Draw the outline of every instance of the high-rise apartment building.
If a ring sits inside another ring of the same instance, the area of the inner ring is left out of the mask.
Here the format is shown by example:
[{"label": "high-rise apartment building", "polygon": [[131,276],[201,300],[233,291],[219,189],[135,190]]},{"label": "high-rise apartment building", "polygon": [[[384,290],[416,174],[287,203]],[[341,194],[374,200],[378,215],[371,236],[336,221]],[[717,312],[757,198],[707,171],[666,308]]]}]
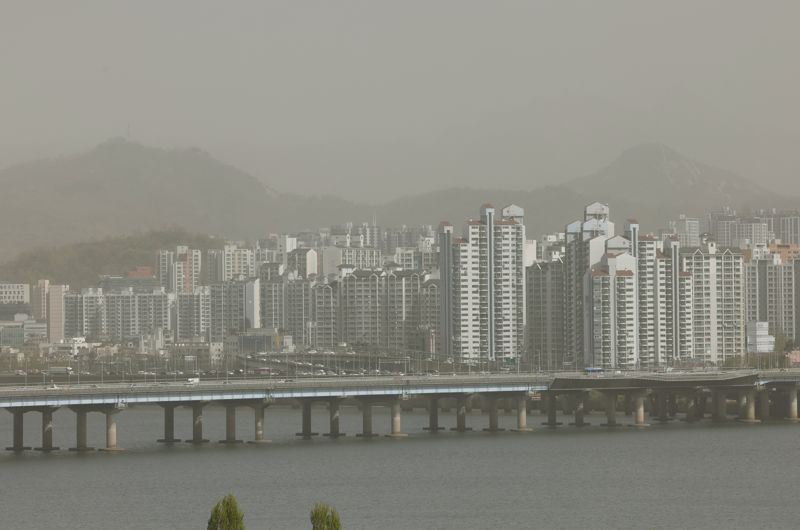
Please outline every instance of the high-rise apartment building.
[{"label": "high-rise apartment building", "polygon": [[440,280],[435,278],[429,278],[422,285],[420,299],[420,325],[422,345],[421,349],[427,353],[433,358],[439,355],[442,350],[441,339],[441,334],[439,329],[440,321],[441,285]]},{"label": "high-rise apartment building", "polygon": [[180,293],[176,294],[175,317],[175,341],[180,342],[205,342],[208,338],[208,333],[210,322],[210,287],[198,287],[193,293]]},{"label": "high-rise apartment building", "polygon": [[291,251],[288,256],[286,270],[291,271],[295,271],[300,278],[308,278],[318,274],[318,255],[316,250],[308,248],[298,248]]},{"label": "high-rise apartment building", "polygon": [[770,333],[774,336],[782,335],[797,344],[800,339],[800,313],[798,309],[800,282],[800,261],[784,262],[776,255],[771,255],[767,258],[751,261],[745,264],[746,323],[764,322],[768,323]]},{"label": "high-rise apartment building", "polygon": [[253,250],[248,248],[241,248],[233,244],[225,244],[222,250],[216,249],[208,250],[208,282],[212,283],[229,281],[242,276],[246,278],[251,278],[256,276],[256,268],[255,255]]},{"label": "high-rise apartment building", "polygon": [[65,296],[69,290],[69,285],[49,285],[47,295],[47,307],[48,341],[52,344],[60,343],[66,338],[65,331]]},{"label": "high-rise apartment building", "polygon": [[[442,341],[445,354],[457,356],[465,360],[487,359],[491,360],[516,358],[523,353],[525,333],[525,277],[524,264],[525,232],[522,209],[513,205],[504,208],[501,216],[497,218],[495,209],[487,203],[481,207],[480,218],[467,221],[463,238],[452,238],[452,228],[444,224],[440,236],[440,275],[443,298],[451,288],[453,297],[446,301],[442,298]],[[452,326],[452,338],[445,336],[448,326]]]},{"label": "high-rise apartment building", "polygon": [[33,314],[33,318],[40,321],[43,321],[47,319],[47,299],[50,285],[50,281],[46,279],[40,279],[31,289],[31,309]]},{"label": "high-rise apartment building", "polygon": [[565,349],[564,364],[577,369],[585,360],[584,350],[584,303],[588,296],[584,279],[591,267],[598,264],[606,252],[606,241],[614,236],[614,223],[609,220],[610,209],[607,205],[596,202],[585,207],[583,220],[577,220],[567,225],[565,229],[564,287],[565,297],[565,319],[564,323],[565,335],[564,347]]},{"label": "high-rise apartment building", "polygon": [[422,285],[426,278],[420,271],[408,270],[387,270],[382,279],[384,293],[383,298],[382,325],[383,339],[382,344],[388,351],[399,352],[414,350],[421,351],[423,341],[420,328],[421,300],[420,300]]},{"label": "high-rise apartment building", "polygon": [[175,251],[167,250],[159,250],[157,268],[158,280],[161,287],[167,292],[192,293],[194,289],[201,286],[203,282],[202,263],[202,251],[195,249],[190,249],[186,246],[177,246]]},{"label": "high-rise apartment building", "polygon": [[240,277],[235,279],[210,285],[210,313],[209,340],[213,343],[222,343],[227,336],[261,327],[260,304],[260,279]]},{"label": "high-rise apartment building", "polygon": [[688,217],[682,213],[678,219],[669,222],[670,231],[677,236],[679,242],[682,247],[698,247],[700,244],[700,236],[701,232],[700,225],[700,219]]},{"label": "high-rise apartment building", "polygon": [[312,321],[309,327],[310,344],[314,348],[332,350],[340,342],[339,335],[339,280],[317,282],[311,289],[312,293]]},{"label": "high-rise apartment building", "polygon": [[526,288],[527,350],[528,360],[535,369],[552,371],[562,369],[564,360],[564,310],[564,279],[565,267],[562,259],[558,257],[550,261],[539,261],[526,268]]},{"label": "high-rise apartment building", "polygon": [[594,265],[586,274],[584,292],[588,295],[584,315],[584,366],[611,369],[637,369],[639,364],[637,259],[628,252],[607,252],[598,264]]},{"label": "high-rise apartment building", "polygon": [[0,282],[0,304],[26,304],[30,303],[30,284],[18,283]]},{"label": "high-rise apartment building", "polygon": [[699,247],[680,250],[681,271],[691,273],[693,308],[693,359],[709,363],[720,363],[733,356],[742,355],[745,351],[745,283],[743,254],[737,249],[718,247],[714,241],[706,240]]}]

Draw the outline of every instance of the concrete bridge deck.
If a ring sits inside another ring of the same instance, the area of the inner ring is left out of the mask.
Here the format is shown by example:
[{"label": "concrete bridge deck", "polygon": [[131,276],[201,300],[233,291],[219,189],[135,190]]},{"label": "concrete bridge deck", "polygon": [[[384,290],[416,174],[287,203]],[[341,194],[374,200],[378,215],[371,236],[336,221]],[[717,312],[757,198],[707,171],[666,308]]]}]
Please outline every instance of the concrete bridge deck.
[{"label": "concrete bridge deck", "polygon": [[250,407],[255,411],[255,443],[264,442],[264,411],[270,404],[290,401],[302,405],[302,431],[297,434],[306,438],[315,435],[311,431],[311,404],[316,401],[327,402],[330,413],[330,436],[339,436],[339,403],[345,399],[359,400],[363,412],[363,429],[359,436],[372,436],[372,405],[385,402],[391,406],[391,436],[403,436],[400,426],[402,402],[424,399],[430,415],[428,431],[439,432],[438,412],[440,399],[455,400],[457,424],[454,430],[466,432],[466,410],[471,396],[480,396],[489,417],[490,430],[497,430],[498,400],[515,403],[517,411],[517,432],[529,431],[526,418],[529,399],[541,395],[548,426],[557,427],[557,410],[560,399],[562,412],[576,415],[574,425],[583,426],[590,390],[603,395],[607,426],[616,426],[616,409],[621,396],[627,410],[634,414],[634,426],[646,426],[644,409],[649,409],[651,417],[663,422],[675,416],[678,398],[684,400],[688,422],[704,417],[708,396],[713,398],[712,417],[720,422],[727,417],[727,401],[732,394],[738,401],[740,421],[755,422],[774,416],[777,411],[788,420],[797,421],[797,387],[800,382],[800,370],[743,371],[635,372],[607,374],[557,373],[375,377],[302,378],[293,380],[261,379],[222,381],[88,384],[63,386],[0,386],[0,407],[14,414],[13,445],[8,449],[18,451],[26,449],[22,437],[23,415],[31,411],[42,414],[42,450],[52,450],[53,410],[66,406],[76,413],[77,429],[76,450],[86,450],[86,414],[97,411],[106,415],[106,450],[117,450],[115,415],[126,408],[143,404],[160,405],[164,411],[164,443],[179,442],[174,436],[174,409],[180,406],[191,407],[193,415],[192,443],[203,443],[202,412],[204,406],[215,403],[226,407],[226,443],[236,443],[235,418],[237,407]]}]

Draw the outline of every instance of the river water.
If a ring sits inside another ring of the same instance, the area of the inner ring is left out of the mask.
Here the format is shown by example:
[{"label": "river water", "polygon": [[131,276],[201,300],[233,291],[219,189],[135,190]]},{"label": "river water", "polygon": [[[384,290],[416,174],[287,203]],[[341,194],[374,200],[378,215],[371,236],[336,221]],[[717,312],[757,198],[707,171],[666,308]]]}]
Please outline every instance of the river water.
[{"label": "river water", "polygon": [[[154,441],[162,436],[162,410],[143,406],[118,415],[119,454],[77,454],[64,450],[74,444],[74,414],[62,409],[55,413],[55,443],[63,449],[53,453],[0,454],[0,529],[203,529],[211,506],[226,493],[236,494],[248,529],[270,530],[310,528],[308,512],[314,501],[326,501],[339,509],[345,529],[379,529],[690,528],[797,528],[800,524],[798,513],[800,426],[784,423],[757,425],[672,422],[643,429],[601,427],[602,414],[589,416],[592,426],[581,429],[565,426],[552,430],[538,426],[542,418],[537,412],[529,416],[532,433],[484,433],[489,418],[475,409],[466,420],[475,432],[428,434],[421,429],[428,421],[424,411],[402,413],[404,439],[356,439],[362,420],[357,408],[343,406],[340,426],[349,436],[335,440],[319,437],[309,441],[295,440],[294,433],[300,429],[301,411],[285,407],[268,408],[265,427],[272,444],[225,446],[221,444],[161,446]],[[224,437],[224,408],[207,407],[204,415],[205,437],[215,441]],[[101,414],[89,414],[90,445],[103,447],[105,421]],[[25,415],[25,444],[38,445],[40,441],[40,415],[32,413]],[[252,440],[252,412],[242,408],[237,417],[238,437]],[[176,410],[176,437],[189,436],[192,427],[189,409]],[[374,408],[374,432],[389,432],[389,409]],[[0,444],[11,443],[11,414],[0,412]],[[327,410],[314,408],[313,431],[327,431]],[[513,428],[516,416],[501,413],[501,427]],[[454,426],[454,415],[441,412],[440,425]]]}]

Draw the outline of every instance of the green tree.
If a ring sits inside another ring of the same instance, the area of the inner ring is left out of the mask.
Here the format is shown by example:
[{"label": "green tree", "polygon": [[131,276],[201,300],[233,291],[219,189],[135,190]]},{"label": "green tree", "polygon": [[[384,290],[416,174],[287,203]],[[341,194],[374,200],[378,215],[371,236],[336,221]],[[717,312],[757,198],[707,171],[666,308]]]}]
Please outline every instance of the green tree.
[{"label": "green tree", "polygon": [[312,530],[341,530],[341,524],[339,514],[332,506],[322,503],[316,503],[310,513],[310,518],[312,525]]},{"label": "green tree", "polygon": [[240,510],[235,497],[229,494],[222,498],[213,508],[207,525],[207,530],[244,530],[245,528],[243,520],[244,516]]}]

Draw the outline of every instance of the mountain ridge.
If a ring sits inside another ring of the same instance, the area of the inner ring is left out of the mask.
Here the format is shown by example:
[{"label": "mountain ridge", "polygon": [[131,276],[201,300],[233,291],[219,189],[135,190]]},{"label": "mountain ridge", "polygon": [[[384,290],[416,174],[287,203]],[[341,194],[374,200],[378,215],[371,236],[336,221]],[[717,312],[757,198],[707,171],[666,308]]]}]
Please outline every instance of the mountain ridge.
[{"label": "mountain ridge", "polygon": [[378,224],[385,226],[422,223],[435,224],[445,219],[458,226],[468,218],[477,216],[479,205],[488,201],[498,206],[514,202],[526,209],[526,223],[530,236],[559,229],[580,215],[584,205],[597,200],[611,205],[613,217],[637,217],[645,229],[654,230],[679,213],[698,215],[706,210],[728,205],[738,208],[772,207],[783,208],[793,206],[797,199],[771,191],[737,174],[692,160],[661,144],[641,144],[628,149],[597,172],[554,185],[534,186],[529,190],[482,189],[453,187],[391,199],[382,204],[363,204],[333,195],[315,194],[313,188],[305,195],[278,192],[259,179],[198,149],[159,149],[116,138],[102,143],[86,153],[19,164],[0,171],[0,225],[15,229],[0,231],[0,262],[31,248],[179,226],[191,231],[238,239],[252,239],[271,232],[304,230],[351,221],[367,221],[377,214]]}]

